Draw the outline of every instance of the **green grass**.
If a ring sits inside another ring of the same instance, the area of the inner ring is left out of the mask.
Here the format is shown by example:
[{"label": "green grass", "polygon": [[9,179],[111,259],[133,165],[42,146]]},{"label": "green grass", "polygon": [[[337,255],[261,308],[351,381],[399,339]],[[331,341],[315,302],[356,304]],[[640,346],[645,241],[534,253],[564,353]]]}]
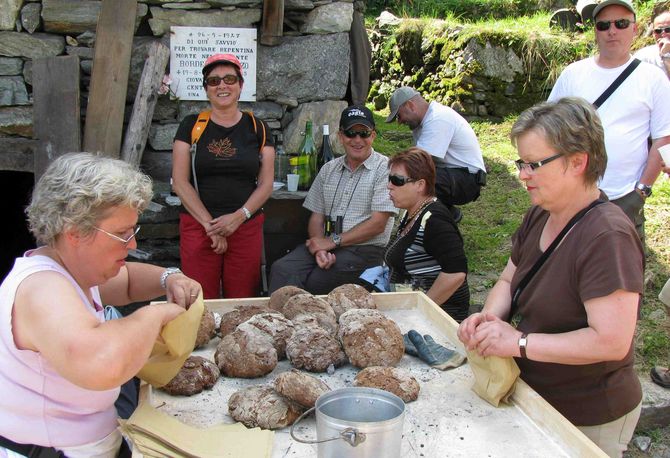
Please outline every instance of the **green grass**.
[{"label": "green grass", "polygon": [[[460,228],[463,235],[471,273],[484,275],[499,274],[503,269],[509,256],[511,246],[510,239],[530,204],[527,194],[520,182],[513,162],[517,157],[515,148],[510,144],[509,135],[515,116],[500,123],[478,122],[471,123],[479,139],[488,173],[488,183],[478,200],[462,207],[464,216]],[[654,319],[665,307],[658,299],[659,291],[670,276],[670,181],[666,175],[659,177],[654,187],[654,193],[645,204],[647,253],[645,294],[635,340],[637,368],[644,377],[654,365],[670,365],[669,319]],[[376,150],[390,156],[412,144],[411,131],[406,127],[395,123],[387,124],[383,121],[388,114],[388,108],[374,113],[379,136],[375,143]],[[493,285],[485,280],[485,289]]]}]

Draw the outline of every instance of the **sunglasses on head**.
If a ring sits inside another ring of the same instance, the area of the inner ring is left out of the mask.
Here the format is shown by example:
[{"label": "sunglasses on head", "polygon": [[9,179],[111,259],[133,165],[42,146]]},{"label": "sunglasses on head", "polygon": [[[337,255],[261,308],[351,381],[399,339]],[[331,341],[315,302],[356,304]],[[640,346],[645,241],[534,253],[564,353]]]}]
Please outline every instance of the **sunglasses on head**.
[{"label": "sunglasses on head", "polygon": [[390,174],[388,178],[388,181],[395,186],[399,187],[404,185],[408,183],[417,181],[415,179],[399,175]]},{"label": "sunglasses on head", "polygon": [[358,130],[349,129],[345,130],[342,130],[343,134],[348,138],[353,138],[357,136],[361,137],[362,139],[366,139],[370,137],[371,136],[373,131],[371,130]]},{"label": "sunglasses on head", "polygon": [[229,74],[231,75],[226,75],[222,77],[216,76],[211,76],[206,78],[205,81],[206,85],[213,87],[217,86],[223,81],[226,85],[231,85],[235,84],[241,79],[236,75]]},{"label": "sunglasses on head", "polygon": [[595,25],[598,31],[605,31],[609,30],[612,23],[615,25],[616,29],[627,29],[630,25],[632,21],[628,19],[616,19],[618,20],[606,21],[597,21]]},{"label": "sunglasses on head", "polygon": [[663,33],[670,33],[670,27],[662,27],[653,29],[653,30],[654,33],[659,35]]}]

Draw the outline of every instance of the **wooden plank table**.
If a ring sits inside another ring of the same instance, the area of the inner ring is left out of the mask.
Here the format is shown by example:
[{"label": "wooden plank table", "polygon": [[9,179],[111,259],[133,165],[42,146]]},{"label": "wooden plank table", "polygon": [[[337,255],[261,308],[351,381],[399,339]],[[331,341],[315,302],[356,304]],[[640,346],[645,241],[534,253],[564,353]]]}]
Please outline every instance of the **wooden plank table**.
[{"label": "wooden plank table", "polygon": [[[431,368],[416,358],[405,354],[398,366],[408,371],[419,381],[421,388],[418,400],[407,404],[403,435],[401,457],[472,457],[476,456],[505,457],[571,456],[606,457],[602,451],[525,383],[519,379],[510,406],[494,407],[478,397],[471,389],[473,376],[467,364],[453,370],[443,371]],[[147,400],[163,412],[168,413],[193,426],[205,427],[223,423],[234,423],[227,411],[227,400],[232,393],[246,386],[269,383],[281,372],[290,369],[290,363],[284,359],[266,378],[244,379],[221,377],[213,389],[191,397],[175,397],[158,390],[151,390]],[[464,353],[464,348],[456,337],[457,324],[424,294],[419,292],[374,294],[378,309],[396,322],[404,333],[411,329],[431,334],[437,342]],[[316,456],[316,446],[298,443],[290,438],[289,427],[276,431],[272,457],[308,458]],[[333,389],[350,386],[358,370],[348,364],[336,370],[334,374],[311,374],[325,382]],[[229,311],[240,305],[267,303],[267,298],[205,301],[208,307],[218,313]],[[300,438],[316,438],[315,422],[312,416],[295,428]],[[219,338],[214,338],[208,346],[193,353],[212,359]]]}]

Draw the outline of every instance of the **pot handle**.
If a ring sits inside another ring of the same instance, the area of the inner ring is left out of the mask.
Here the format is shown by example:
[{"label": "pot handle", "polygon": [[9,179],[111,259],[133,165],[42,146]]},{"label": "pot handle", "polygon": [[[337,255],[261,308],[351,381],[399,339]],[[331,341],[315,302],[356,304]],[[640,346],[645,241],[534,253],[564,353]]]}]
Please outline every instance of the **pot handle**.
[{"label": "pot handle", "polygon": [[321,440],[311,440],[298,438],[294,433],[295,426],[313,411],[316,409],[312,407],[299,416],[291,426],[290,430],[290,434],[293,439],[298,442],[308,444],[315,444],[327,442],[335,440],[342,439],[354,447],[365,441],[366,437],[364,433],[360,432],[354,428],[347,428],[342,431],[339,436]]}]

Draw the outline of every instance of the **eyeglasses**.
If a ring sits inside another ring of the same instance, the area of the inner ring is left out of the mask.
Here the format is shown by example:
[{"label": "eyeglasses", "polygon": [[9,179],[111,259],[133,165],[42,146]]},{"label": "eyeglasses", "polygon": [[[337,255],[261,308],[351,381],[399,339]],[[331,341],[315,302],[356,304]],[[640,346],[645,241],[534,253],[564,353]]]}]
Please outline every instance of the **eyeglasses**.
[{"label": "eyeglasses", "polygon": [[558,158],[564,156],[559,153],[537,162],[525,162],[520,159],[515,161],[514,161],[517,168],[520,173],[523,169],[528,173],[533,173],[536,169],[553,161]]},{"label": "eyeglasses", "polygon": [[659,35],[663,33],[670,33],[670,27],[662,27],[653,29],[653,30],[654,33]]},{"label": "eyeglasses", "polygon": [[358,136],[363,139],[367,139],[368,138],[372,135],[373,131],[371,130],[361,130],[361,131],[349,129],[347,130],[342,130],[343,134],[348,138],[354,138]]},{"label": "eyeglasses", "polygon": [[605,21],[597,21],[595,25],[598,31],[605,31],[609,30],[612,23],[615,25],[616,29],[621,29],[619,30],[627,29],[630,25],[632,21],[628,19],[617,19],[619,20]]},{"label": "eyeglasses", "polygon": [[399,175],[389,175],[388,180],[389,182],[395,186],[399,187],[403,186],[408,183],[417,181],[415,179]]},{"label": "eyeglasses", "polygon": [[119,236],[102,229],[98,227],[94,227],[94,229],[107,235],[112,238],[125,244],[126,245],[134,238],[140,230],[141,226],[140,227],[139,225],[134,228],[132,233],[127,238],[123,238]]},{"label": "eyeglasses", "polygon": [[211,76],[206,78],[205,81],[206,85],[213,87],[219,86],[222,81],[227,85],[232,85],[237,83],[241,79],[236,75],[230,74],[222,77],[216,76]]}]

